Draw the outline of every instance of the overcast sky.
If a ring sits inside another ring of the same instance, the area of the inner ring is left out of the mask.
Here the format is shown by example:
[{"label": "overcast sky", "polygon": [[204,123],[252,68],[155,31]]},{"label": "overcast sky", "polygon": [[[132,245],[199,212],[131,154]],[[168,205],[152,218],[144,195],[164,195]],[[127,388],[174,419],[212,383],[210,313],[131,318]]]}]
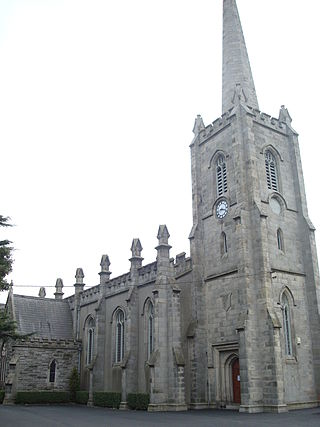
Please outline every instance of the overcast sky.
[{"label": "overcast sky", "polygon": [[[1,187],[0,214],[11,217],[14,228],[2,230],[0,239],[7,238],[13,241],[15,262],[9,279],[15,281],[14,293],[37,295],[41,285],[46,287],[48,298],[53,296],[56,278],[63,278],[65,295],[72,294],[76,267],[83,267],[87,286],[98,285],[101,255],[107,253],[111,261],[112,278],[128,271],[132,238],[140,237],[143,248],[144,263],[155,261],[158,225],[166,223],[170,233],[171,257],[183,251],[189,255],[188,235],[192,225],[190,159],[189,147],[195,116],[201,113],[206,125],[221,115],[222,0],[4,0],[0,0],[0,101]],[[277,118],[281,104],[286,105],[293,119],[292,125],[300,133],[300,144],[310,217],[316,228],[320,229],[319,109],[319,0],[237,0],[261,110]],[[6,293],[1,293],[0,301],[5,302]]]}]

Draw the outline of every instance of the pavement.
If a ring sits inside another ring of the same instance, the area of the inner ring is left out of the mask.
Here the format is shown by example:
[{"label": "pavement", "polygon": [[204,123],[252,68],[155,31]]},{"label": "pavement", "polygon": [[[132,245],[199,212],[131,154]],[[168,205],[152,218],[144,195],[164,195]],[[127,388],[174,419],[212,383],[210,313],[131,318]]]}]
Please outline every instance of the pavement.
[{"label": "pavement", "polygon": [[149,413],[145,411],[122,411],[96,407],[92,408],[80,405],[69,406],[23,405],[6,406],[0,405],[0,427],[7,427],[100,427],[161,427],[165,426],[184,427],[228,427],[241,426],[250,427],[263,426],[270,427],[274,426],[289,427],[320,427],[320,407],[312,409],[292,411],[288,413],[280,414],[265,413],[259,414],[245,414],[229,410],[205,410],[181,412],[167,412]]}]

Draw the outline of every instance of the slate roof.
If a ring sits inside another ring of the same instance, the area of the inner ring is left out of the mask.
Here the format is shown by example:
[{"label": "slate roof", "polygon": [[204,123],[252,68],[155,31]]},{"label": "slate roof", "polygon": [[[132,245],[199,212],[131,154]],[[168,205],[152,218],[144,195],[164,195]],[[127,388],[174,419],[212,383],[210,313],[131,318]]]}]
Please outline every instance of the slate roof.
[{"label": "slate roof", "polygon": [[53,339],[73,339],[73,325],[71,312],[67,302],[68,301],[19,295],[13,294],[13,304],[16,323],[18,332],[25,334],[34,333],[34,337]]}]

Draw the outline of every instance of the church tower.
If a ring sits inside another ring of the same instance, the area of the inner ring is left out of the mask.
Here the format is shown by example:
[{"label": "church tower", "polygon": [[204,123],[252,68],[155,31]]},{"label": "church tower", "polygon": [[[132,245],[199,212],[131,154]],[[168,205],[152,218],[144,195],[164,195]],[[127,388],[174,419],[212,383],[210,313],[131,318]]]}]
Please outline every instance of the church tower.
[{"label": "church tower", "polygon": [[319,277],[314,230],[308,215],[297,133],[293,128],[288,110],[282,105],[277,119],[260,111],[247,51],[235,0],[223,0],[223,71],[222,116],[206,127],[200,115],[195,121],[194,138],[191,145],[193,201],[193,226],[190,237],[194,276],[193,315],[197,321],[194,371],[191,375],[198,391],[198,402],[205,400],[219,407],[239,405],[240,411],[249,412],[273,411],[280,412],[297,407],[318,406],[320,398],[320,304]]}]

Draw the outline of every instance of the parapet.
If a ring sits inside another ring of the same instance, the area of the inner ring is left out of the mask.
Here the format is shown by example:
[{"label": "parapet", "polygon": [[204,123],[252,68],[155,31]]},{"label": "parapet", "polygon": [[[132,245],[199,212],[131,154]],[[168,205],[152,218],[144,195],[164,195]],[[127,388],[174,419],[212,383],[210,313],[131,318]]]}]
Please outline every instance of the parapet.
[{"label": "parapet", "polygon": [[16,340],[12,345],[15,347],[30,347],[53,348],[59,348],[78,349],[80,345],[80,341],[69,339],[53,339],[43,338],[31,337],[29,338]]}]

